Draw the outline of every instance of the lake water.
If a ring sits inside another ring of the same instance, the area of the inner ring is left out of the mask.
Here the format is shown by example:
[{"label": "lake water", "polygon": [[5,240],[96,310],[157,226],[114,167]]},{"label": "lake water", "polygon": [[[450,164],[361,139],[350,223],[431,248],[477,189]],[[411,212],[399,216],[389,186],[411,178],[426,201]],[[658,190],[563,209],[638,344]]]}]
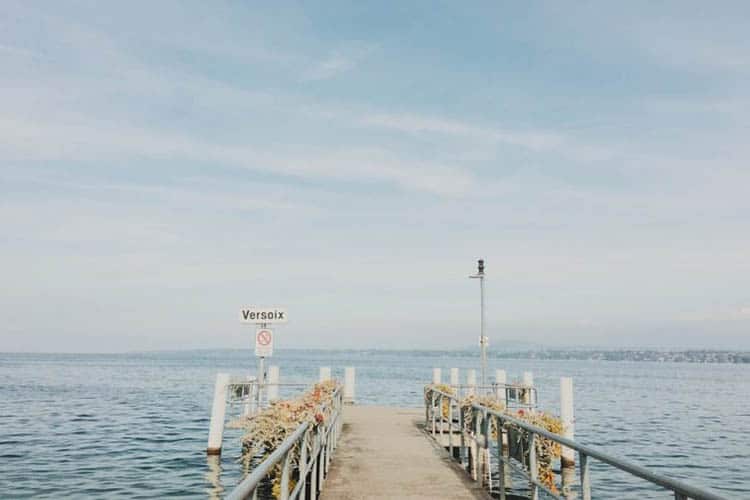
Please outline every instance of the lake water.
[{"label": "lake water", "polygon": [[[241,479],[239,437],[236,431],[225,432],[224,455],[213,463],[204,455],[215,374],[220,371],[241,375],[255,372],[255,360],[250,351],[192,351],[116,355],[0,354],[0,497],[139,498],[178,497],[206,498],[230,489]],[[559,376],[573,376],[576,408],[576,439],[663,473],[738,499],[750,497],[750,365],[579,361],[489,360],[489,369],[505,368],[511,381],[520,378],[523,371],[533,371],[542,408],[558,412]],[[342,375],[344,365],[357,367],[357,399],[360,404],[422,406],[422,386],[431,379],[432,367],[442,367],[445,378],[450,367],[477,368],[477,356],[457,353],[378,351],[299,351],[278,352],[271,363],[281,365],[282,382],[310,382],[316,380],[319,366],[331,366],[335,375]],[[670,498],[666,493],[594,461],[592,473],[595,498]]]}]

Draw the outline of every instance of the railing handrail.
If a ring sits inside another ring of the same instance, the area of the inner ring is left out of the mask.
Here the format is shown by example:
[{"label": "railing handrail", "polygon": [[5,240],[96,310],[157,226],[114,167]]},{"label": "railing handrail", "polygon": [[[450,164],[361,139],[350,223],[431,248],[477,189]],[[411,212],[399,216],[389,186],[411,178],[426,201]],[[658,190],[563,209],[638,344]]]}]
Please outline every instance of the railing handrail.
[{"label": "railing handrail", "polygon": [[280,462],[293,447],[304,435],[310,425],[310,422],[304,422],[289,436],[262,462],[227,496],[227,500],[241,500],[249,496],[262,480],[268,475],[272,468]]},{"label": "railing handrail", "polygon": [[458,384],[442,383],[438,385],[460,388],[494,388],[501,387],[523,389],[537,389],[532,385],[526,384],[522,382],[507,382],[503,383],[493,382],[485,385],[479,384],[464,384],[466,383]]},{"label": "railing handrail", "polygon": [[[241,500],[250,496],[264,478],[271,472],[272,468],[285,459],[296,443],[305,438],[305,434],[311,427],[311,422],[305,421],[300,424],[274,451],[252,470],[249,475],[242,480],[230,493],[226,498],[228,500]],[[335,408],[331,415],[330,421],[325,430],[324,436],[327,437],[336,421],[339,417],[340,407],[340,397],[342,393],[342,386],[338,385],[335,390],[331,393],[331,401],[320,405],[319,407],[322,412],[329,408]]]},{"label": "railing handrail", "polygon": [[[653,483],[696,500],[727,500],[725,497],[703,490],[667,476],[655,473],[639,465],[620,459],[589,446],[581,444],[549,431],[487,407],[474,403],[472,408],[486,413],[535,434],[542,436],[573,450],[606,463],[612,466]],[[446,393],[437,389],[431,388],[430,390],[440,395],[454,400],[460,403],[459,399],[454,395]]]},{"label": "railing handrail", "polygon": [[309,383],[299,382],[300,383],[291,382],[287,382],[283,383],[279,382],[266,382],[259,384],[254,380],[243,380],[231,381],[227,384],[230,386],[243,386],[247,385],[250,386],[254,385],[269,386],[279,386],[304,387],[308,387],[311,385]]}]

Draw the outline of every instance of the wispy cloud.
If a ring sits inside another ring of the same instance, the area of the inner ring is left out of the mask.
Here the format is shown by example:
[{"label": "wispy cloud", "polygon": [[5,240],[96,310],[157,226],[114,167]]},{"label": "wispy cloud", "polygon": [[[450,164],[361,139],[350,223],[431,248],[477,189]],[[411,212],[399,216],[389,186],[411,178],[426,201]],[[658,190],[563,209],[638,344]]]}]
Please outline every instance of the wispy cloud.
[{"label": "wispy cloud", "polygon": [[303,79],[311,81],[320,80],[327,80],[352,70],[364,61],[368,55],[374,51],[375,47],[370,45],[353,44],[347,47],[334,50],[327,57],[311,66],[303,76]]},{"label": "wispy cloud", "polygon": [[560,134],[548,132],[522,132],[482,127],[459,121],[409,114],[373,114],[362,117],[362,124],[384,127],[409,133],[420,133],[427,132],[458,136],[486,141],[501,142],[535,150],[544,150],[558,148],[564,143],[564,139]]},{"label": "wispy cloud", "polygon": [[[435,304],[449,304],[457,318],[474,307],[463,267],[481,252],[499,278],[495,286],[521,292],[504,296],[502,315],[533,326],[540,316],[549,319],[536,338],[545,338],[565,328],[610,334],[609,326],[632,317],[672,322],[680,332],[697,324],[680,320],[684,311],[705,311],[695,318],[735,318],[716,325],[737,330],[736,340],[746,343],[747,292],[748,213],[746,37],[689,10],[663,5],[663,17],[642,31],[642,8],[630,5],[573,11],[556,7],[554,16],[502,13],[520,21],[497,31],[493,11],[462,44],[446,36],[456,24],[436,15],[426,30],[405,17],[392,24],[389,11],[354,32],[302,3],[268,9],[200,3],[150,4],[147,15],[133,6],[17,3],[0,22],[0,260],[7,287],[0,291],[0,312],[35,350],[54,341],[67,348],[109,349],[111,335],[95,335],[110,314],[107,304],[126,304],[138,313],[131,325],[120,325],[124,348],[137,348],[131,335],[145,324],[164,330],[165,321],[190,338],[217,327],[232,332],[231,317],[222,325],[226,307],[247,293],[247,282],[266,296],[287,299],[321,343],[332,341],[330,325],[320,305],[336,299],[352,318],[389,310],[406,301],[419,309],[414,318],[434,317]],[[203,326],[184,315],[186,293],[170,293],[177,285],[185,291],[208,291],[195,309],[217,315]],[[70,338],[60,336],[57,323],[37,314],[40,297],[66,311]],[[448,339],[453,330],[416,320],[412,327]],[[351,342],[371,345],[383,335],[372,328]],[[102,303],[101,323],[91,320],[89,303]],[[694,18],[696,36],[672,15]],[[348,20],[362,14],[344,5],[337,7]],[[417,285],[391,286],[407,273]],[[744,19],[747,9],[726,8],[735,18]],[[549,290],[556,300],[538,301],[541,290]]]},{"label": "wispy cloud", "polygon": [[367,114],[360,118],[360,123],[371,126],[381,127],[413,134],[428,133],[433,133],[473,140],[515,146],[537,152],[548,151],[555,151],[577,159],[589,161],[608,159],[612,153],[602,146],[578,143],[562,133],[551,131],[529,130],[517,130],[476,125],[468,122],[435,117],[423,116],[411,114],[396,114],[374,113]]},{"label": "wispy cloud", "polygon": [[210,162],[283,176],[306,178],[336,179],[357,182],[379,182],[392,183],[404,189],[454,196],[467,192],[473,184],[473,177],[462,168],[399,158],[377,148],[362,149],[346,148],[323,152],[311,149],[290,153],[283,151],[260,150],[245,145],[218,143],[183,134],[95,121],[79,121],[74,125],[62,122],[37,123],[15,117],[11,119],[0,117],[0,134],[6,139],[0,146],[0,156],[9,161],[107,161],[140,160]]}]

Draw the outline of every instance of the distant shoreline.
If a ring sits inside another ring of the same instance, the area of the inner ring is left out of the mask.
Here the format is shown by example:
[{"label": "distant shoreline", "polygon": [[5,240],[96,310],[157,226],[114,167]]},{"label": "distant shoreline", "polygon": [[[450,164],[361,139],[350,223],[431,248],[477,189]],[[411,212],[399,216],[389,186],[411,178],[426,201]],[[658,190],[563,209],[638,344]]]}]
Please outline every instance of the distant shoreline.
[{"label": "distant shoreline", "polygon": [[[646,349],[599,349],[587,348],[565,349],[538,349],[520,349],[488,352],[489,359],[600,361],[712,363],[731,364],[750,364],[750,351],[736,350],[705,350],[697,349],[676,351],[672,350]],[[0,352],[0,355],[13,356],[111,356],[116,357],[139,356],[205,354],[228,352],[243,353],[249,349],[224,348],[226,349],[200,349],[166,350],[86,353],[66,352]],[[417,354],[426,357],[442,357],[446,356],[473,357],[477,351],[465,349],[442,349],[438,350],[408,349],[384,349],[372,348],[350,349],[296,348],[294,349],[277,349],[278,354],[289,353],[321,352],[382,354],[401,353]]]},{"label": "distant shoreline", "polygon": [[638,350],[532,350],[528,351],[504,352],[491,353],[493,358],[500,359],[526,359],[549,360],[581,360],[604,361],[633,361],[666,362],[713,363],[730,363],[739,364],[750,363],[750,352],[738,351],[689,350],[681,351]]}]

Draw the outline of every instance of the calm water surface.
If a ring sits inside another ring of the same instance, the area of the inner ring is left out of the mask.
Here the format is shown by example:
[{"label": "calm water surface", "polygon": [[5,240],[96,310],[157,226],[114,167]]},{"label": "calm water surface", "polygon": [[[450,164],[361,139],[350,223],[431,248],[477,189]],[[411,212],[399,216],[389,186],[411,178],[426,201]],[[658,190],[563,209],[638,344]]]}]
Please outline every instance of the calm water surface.
[{"label": "calm water surface", "polygon": [[[241,479],[237,431],[225,433],[224,455],[212,462],[204,455],[215,372],[224,371],[239,375],[255,372],[254,359],[249,351],[203,351],[114,355],[58,355],[0,354],[0,497],[135,498],[180,497],[206,498],[230,489]],[[558,412],[559,376],[574,376],[576,412],[576,439],[671,476],[720,492],[731,498],[750,498],[750,365],[509,360],[490,360],[490,368],[506,368],[510,379],[520,378],[522,371],[533,370],[542,407]],[[475,357],[461,354],[361,351],[280,351],[272,362],[281,366],[283,382],[313,382],[321,365],[332,366],[338,376],[348,364],[357,368],[357,399],[360,404],[421,406],[423,382],[430,380],[432,366],[442,367],[445,375],[450,367],[476,368]],[[593,463],[594,498],[670,498],[665,493],[607,467]]]}]

